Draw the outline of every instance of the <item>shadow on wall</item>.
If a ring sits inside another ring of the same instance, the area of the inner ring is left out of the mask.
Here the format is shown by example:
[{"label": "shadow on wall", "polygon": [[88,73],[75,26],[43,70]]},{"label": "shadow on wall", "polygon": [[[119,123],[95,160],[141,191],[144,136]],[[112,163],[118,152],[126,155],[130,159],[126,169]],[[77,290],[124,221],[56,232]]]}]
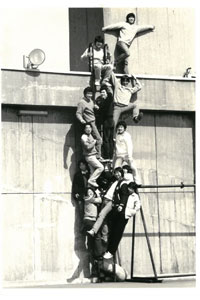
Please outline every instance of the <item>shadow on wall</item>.
[{"label": "shadow on wall", "polygon": [[[74,251],[78,259],[78,264],[75,268],[71,277],[67,279],[68,283],[72,282],[76,279],[80,278],[82,272],[84,278],[88,278],[90,276],[90,272],[88,252],[86,246],[86,235],[82,231],[82,224],[78,204],[76,200],[73,197],[71,192],[71,202],[75,210],[74,236]],[[64,168],[69,170],[70,180],[73,181],[73,178],[76,171],[76,167],[81,157],[82,157],[81,144],[80,139],[81,141],[82,128],[81,123],[74,121],[70,128],[65,137],[65,141],[63,149],[63,164]],[[73,151],[70,154],[70,148]]]},{"label": "shadow on wall", "polygon": [[[81,158],[82,154],[81,147],[81,143],[80,141],[81,137],[82,129],[81,125],[77,122],[74,122],[71,126],[65,137],[65,141],[63,149],[63,166],[65,169],[69,169],[70,179],[72,181],[78,160]],[[72,154],[69,153],[71,147],[72,153]],[[68,158],[70,158],[70,163],[68,163]]]}]

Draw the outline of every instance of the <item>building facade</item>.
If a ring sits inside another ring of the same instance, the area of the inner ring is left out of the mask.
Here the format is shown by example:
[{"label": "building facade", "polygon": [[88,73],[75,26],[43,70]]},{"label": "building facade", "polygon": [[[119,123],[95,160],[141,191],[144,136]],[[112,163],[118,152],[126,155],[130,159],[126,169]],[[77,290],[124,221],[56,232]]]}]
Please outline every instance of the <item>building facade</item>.
[{"label": "building facade", "polygon": [[[75,116],[77,104],[82,96],[84,88],[89,85],[90,77],[88,66],[80,62],[80,56],[95,36],[101,34],[102,26],[125,20],[126,15],[130,12],[136,13],[136,24],[155,24],[155,31],[136,38],[131,48],[130,69],[141,80],[142,88],[137,97],[144,115],[143,119],[138,125],[133,124],[131,118],[127,118],[128,130],[134,142],[134,156],[144,185],[177,185],[181,183],[195,184],[195,77],[185,79],[183,75],[187,67],[191,67],[194,75],[195,69],[194,52],[195,47],[194,28],[194,9],[182,8],[64,8],[5,10],[3,25],[4,37],[1,74],[2,82],[2,163],[3,241],[3,280],[10,285],[28,282],[64,281],[68,278],[83,278],[89,276],[88,259],[84,238],[79,231],[79,222],[71,193],[72,180],[77,167],[77,162],[81,155],[80,136]],[[141,198],[157,272],[159,274],[186,274],[195,273],[195,192],[193,187],[177,188],[167,187],[163,189],[141,189]],[[141,276],[152,275],[152,269],[141,219],[139,214],[136,219],[134,274]],[[119,247],[120,263],[131,273],[132,231],[132,221],[130,219]],[[27,55],[33,48],[41,48],[45,53],[47,58],[36,73],[23,69],[23,55]],[[116,54],[116,34],[105,34],[105,40],[109,45],[113,58]]]}]

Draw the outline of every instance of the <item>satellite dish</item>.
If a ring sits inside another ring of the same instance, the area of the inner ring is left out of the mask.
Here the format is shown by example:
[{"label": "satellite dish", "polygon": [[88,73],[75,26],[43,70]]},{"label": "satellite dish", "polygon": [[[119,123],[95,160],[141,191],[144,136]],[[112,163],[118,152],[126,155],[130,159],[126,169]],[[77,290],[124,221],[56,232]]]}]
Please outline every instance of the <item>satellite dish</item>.
[{"label": "satellite dish", "polygon": [[[39,65],[41,65],[45,60],[45,54],[43,50],[39,49],[35,49],[33,50],[32,50],[28,56],[24,56],[24,68],[29,69],[37,69]],[[25,60],[29,59],[28,60],[28,61]]]}]

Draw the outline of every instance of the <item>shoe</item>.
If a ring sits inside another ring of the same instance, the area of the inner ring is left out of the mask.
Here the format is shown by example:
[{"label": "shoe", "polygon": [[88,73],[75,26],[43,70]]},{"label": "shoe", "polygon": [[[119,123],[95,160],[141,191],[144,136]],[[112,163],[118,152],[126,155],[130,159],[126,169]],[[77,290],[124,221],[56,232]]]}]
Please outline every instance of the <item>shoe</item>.
[{"label": "shoe", "polygon": [[113,256],[110,252],[106,252],[103,256],[103,258],[108,259],[112,258]]},{"label": "shoe", "polygon": [[102,81],[101,86],[113,87],[112,86],[108,81]]},{"label": "shoe", "polygon": [[99,185],[94,181],[88,180],[88,184],[94,187],[99,187]]},{"label": "shoe", "polygon": [[143,114],[141,111],[138,116],[133,117],[133,121],[136,123],[137,123],[143,118]]},{"label": "shoe", "polygon": [[100,80],[95,80],[95,86],[100,86]]},{"label": "shoe", "polygon": [[98,160],[101,162],[106,162],[108,160],[101,157],[98,157]]},{"label": "shoe", "polygon": [[88,231],[87,230],[87,234],[88,234],[93,237],[94,237],[95,233],[93,229],[92,229]]}]

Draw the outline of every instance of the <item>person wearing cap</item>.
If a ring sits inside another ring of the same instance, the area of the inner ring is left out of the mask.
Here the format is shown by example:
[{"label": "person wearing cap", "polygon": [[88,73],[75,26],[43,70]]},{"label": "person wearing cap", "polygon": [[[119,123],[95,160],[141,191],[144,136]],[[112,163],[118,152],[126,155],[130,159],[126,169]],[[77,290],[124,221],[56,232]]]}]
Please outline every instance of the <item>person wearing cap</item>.
[{"label": "person wearing cap", "polygon": [[129,13],[126,17],[126,22],[121,22],[103,27],[102,30],[104,32],[111,30],[119,30],[119,34],[117,44],[117,48],[122,52],[116,59],[114,63],[115,66],[123,61],[124,61],[124,72],[125,74],[129,74],[128,65],[128,59],[130,55],[130,51],[129,49],[137,33],[149,30],[153,31],[155,28],[155,26],[151,25],[135,25],[135,20],[136,18],[134,13]]},{"label": "person wearing cap", "polygon": [[[104,84],[109,81],[109,77],[111,72],[112,72],[113,66],[110,62],[110,54],[108,51],[106,60],[105,62],[104,53],[104,48],[103,50],[104,45],[104,41],[103,37],[99,36],[96,36],[94,42],[93,53],[91,53],[89,48],[87,48],[81,56],[81,60],[87,59],[90,57],[94,58],[93,59],[93,68],[95,80],[95,86],[100,86],[100,84]],[[102,79],[102,83],[101,82]]]},{"label": "person wearing cap", "polygon": [[88,87],[85,88],[83,92],[84,96],[80,101],[77,106],[76,117],[81,124],[83,124],[90,123],[92,130],[92,134],[96,140],[96,145],[95,145],[97,152],[97,158],[101,160],[102,159],[101,154],[102,139],[100,134],[96,126],[95,113],[94,109],[98,109],[98,106],[94,104],[94,101],[92,100],[93,92],[92,88],[88,86]]},{"label": "person wearing cap", "polygon": [[[113,116],[114,126],[116,129],[116,125],[122,113],[132,110],[133,112],[132,117],[133,115],[133,120],[136,124],[137,123],[142,119],[143,114],[139,109],[138,105],[134,96],[137,92],[141,90],[142,86],[138,79],[133,75],[127,76],[129,75],[123,75],[121,78],[120,83],[113,72],[110,78],[110,81],[113,87],[113,97],[114,101]],[[130,81],[132,86],[131,88],[129,85]]]}]

